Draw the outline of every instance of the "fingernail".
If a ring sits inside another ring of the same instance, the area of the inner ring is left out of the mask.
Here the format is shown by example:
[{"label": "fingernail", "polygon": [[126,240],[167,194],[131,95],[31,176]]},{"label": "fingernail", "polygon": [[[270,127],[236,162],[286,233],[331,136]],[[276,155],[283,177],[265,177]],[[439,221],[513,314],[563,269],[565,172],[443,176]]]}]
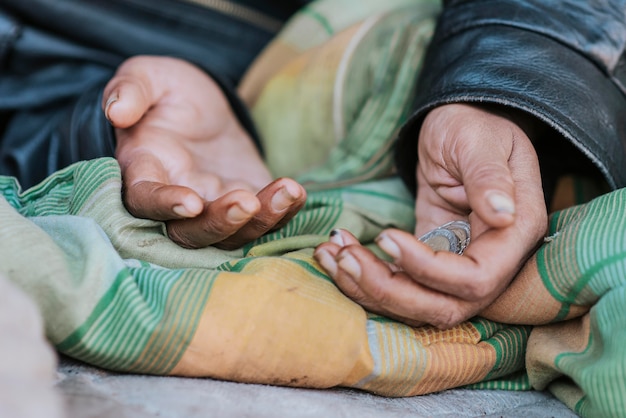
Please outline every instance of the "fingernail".
[{"label": "fingernail", "polygon": [[349,254],[342,254],[338,262],[338,266],[345,271],[357,282],[361,277],[361,267],[357,260],[353,256]]},{"label": "fingernail", "polygon": [[328,272],[330,276],[335,276],[337,272],[337,264],[334,258],[328,251],[324,250],[319,250],[314,254],[319,264]]},{"label": "fingernail", "polygon": [[271,200],[271,206],[274,211],[279,212],[283,211],[289,208],[296,198],[287,187],[281,187],[274,195]]},{"label": "fingernail", "polygon": [[111,119],[109,113],[110,107],[114,102],[118,101],[119,97],[118,93],[114,91],[109,97],[106,102],[105,106],[105,110],[104,112],[107,119],[110,123]]},{"label": "fingernail", "polygon": [[390,238],[386,234],[382,233],[375,240],[376,244],[387,254],[395,260],[401,257],[401,251],[399,246]]},{"label": "fingernail", "polygon": [[250,214],[242,209],[240,205],[234,204],[228,210],[226,216],[229,221],[234,222],[241,222],[250,218]]},{"label": "fingernail", "polygon": [[188,217],[192,216],[191,214],[184,205],[177,205],[172,208],[172,209],[175,214],[182,217]]},{"label": "fingernail", "polygon": [[330,232],[329,241],[343,248],[345,244],[340,232],[338,229],[334,229]]},{"label": "fingernail", "polygon": [[497,213],[502,213],[515,214],[515,206],[513,201],[507,196],[501,193],[497,192],[493,192],[488,195],[487,199],[490,205]]}]

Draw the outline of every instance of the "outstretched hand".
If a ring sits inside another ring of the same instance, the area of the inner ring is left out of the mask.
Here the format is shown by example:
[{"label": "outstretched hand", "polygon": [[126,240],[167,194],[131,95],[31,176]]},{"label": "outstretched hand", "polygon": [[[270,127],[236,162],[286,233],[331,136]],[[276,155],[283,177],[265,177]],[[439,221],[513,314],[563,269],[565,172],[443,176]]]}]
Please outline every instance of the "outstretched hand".
[{"label": "outstretched hand", "polygon": [[287,223],[305,203],[306,193],[300,184],[291,179],[284,178],[273,180],[251,139],[239,123],[222,91],[213,79],[196,67],[184,61],[167,57],[139,56],[125,61],[104,89],[103,108],[108,119],[114,127],[117,140],[116,157],[120,165],[123,179],[123,200],[129,212],[138,217],[166,221],[168,235],[181,246],[195,248],[213,245],[227,249],[233,249]]},{"label": "outstretched hand", "polygon": [[[433,109],[427,116],[422,127],[418,148],[419,162],[416,174],[418,182],[415,235],[395,229],[384,230],[377,239],[378,246],[393,259],[392,264],[382,261],[364,247],[347,231],[334,231],[329,241],[316,248],[315,256],[345,294],[371,311],[414,325],[431,324],[441,328],[448,328],[474,316],[494,301],[506,288],[518,270],[537,247],[547,230],[547,212],[544,201],[538,160],[532,144],[525,131],[506,115],[473,106],[452,104]],[[462,256],[447,252],[435,252],[416,238],[450,220],[469,219],[472,232],[472,241]]]}]

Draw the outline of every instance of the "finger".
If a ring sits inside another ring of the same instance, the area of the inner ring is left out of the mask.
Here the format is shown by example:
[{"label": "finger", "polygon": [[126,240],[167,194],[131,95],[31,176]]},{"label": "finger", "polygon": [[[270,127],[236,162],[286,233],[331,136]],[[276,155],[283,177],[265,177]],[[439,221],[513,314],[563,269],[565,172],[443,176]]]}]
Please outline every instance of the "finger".
[{"label": "finger", "polygon": [[421,165],[420,172],[423,177],[420,186],[427,184],[451,207],[461,210],[474,211],[486,225],[499,228],[511,225],[514,221],[517,209],[517,204],[514,178],[520,178],[519,172],[514,174],[510,164],[519,152],[516,148],[517,142],[530,141],[522,129],[507,117],[479,107],[464,105],[446,105],[431,111],[423,124],[418,145],[419,160]]},{"label": "finger", "polygon": [[317,246],[314,252],[314,257],[318,262],[329,274],[332,278],[336,274],[337,268],[337,263],[336,258],[340,250],[347,245],[358,245],[359,243],[357,239],[349,231],[337,229],[333,229],[330,234],[329,241],[321,244]]},{"label": "finger", "polygon": [[[462,179],[469,204],[473,211],[488,225],[494,227],[503,227],[511,225],[515,219],[516,210],[515,185],[509,163],[510,153],[501,146],[493,144],[507,141],[496,135],[511,135],[510,132],[503,133],[490,131],[484,135],[492,134],[494,137],[482,140],[479,146],[472,146],[470,151],[463,152],[459,162],[459,170],[464,174]],[[511,142],[511,138],[506,138]]]},{"label": "finger", "polygon": [[344,229],[333,229],[329,235],[329,241],[334,244],[341,248],[345,246],[352,245],[360,245],[359,241],[353,234],[348,231]]},{"label": "finger", "polygon": [[149,83],[141,74],[135,74],[129,71],[123,70],[117,73],[109,82],[105,88],[103,96],[103,110],[106,117],[115,128],[127,128],[132,126],[138,122],[156,101]]},{"label": "finger", "polygon": [[[368,250],[360,246],[352,245],[341,250],[337,257],[338,261],[338,268],[336,273],[333,277],[335,282],[341,290],[368,310],[393,318],[412,325],[427,323],[443,328],[451,327],[474,315],[478,310],[474,303],[458,299],[453,296],[438,292],[413,281],[406,273],[401,271],[395,272]],[[355,283],[357,291],[351,283]]]},{"label": "finger", "polygon": [[195,217],[203,211],[203,200],[192,190],[182,186],[173,186],[155,182],[141,182],[135,184],[128,188],[124,189],[123,197],[127,210],[136,217],[164,221],[169,220],[189,218]]},{"label": "finger", "polygon": [[167,220],[196,217],[204,210],[204,200],[193,190],[187,187],[170,185],[167,172],[160,162],[149,154],[141,154],[132,159],[132,163],[126,164],[122,158],[120,164],[124,184],[123,191],[123,197],[125,205],[131,214],[137,217],[158,220]]},{"label": "finger", "polygon": [[236,190],[226,194],[214,201],[205,203],[203,212],[195,218],[167,221],[167,232],[169,237],[178,244],[186,248],[201,248],[221,242],[236,233],[258,213],[261,207],[260,203],[254,194],[241,190]]},{"label": "finger", "polygon": [[[419,237],[436,228],[451,221],[466,219],[469,212],[469,207],[467,203],[464,204],[452,205],[446,200],[428,183],[422,170],[422,165],[418,164],[417,171],[417,178],[418,184],[415,211],[416,222],[415,235]],[[460,192],[464,193],[462,185],[450,185],[448,192],[453,188],[461,189]],[[467,199],[459,197],[455,200],[459,202]]]},{"label": "finger", "polygon": [[526,245],[517,245],[513,228],[489,230],[473,241],[462,256],[444,251],[435,252],[408,233],[398,230],[386,230],[377,237],[377,245],[395,261],[414,281],[434,290],[457,297],[463,300],[482,302],[489,301],[496,297],[508,284],[525,259],[528,250]]},{"label": "finger", "polygon": [[[281,178],[271,183],[268,187],[261,190],[257,195],[262,203],[264,210],[267,201],[266,194],[269,198],[269,203],[267,207],[271,213],[273,213],[281,219],[275,223],[273,217],[268,216],[267,220],[260,220],[261,229],[270,228],[267,230],[276,230],[281,228],[285,225],[301,210],[305,203],[307,194],[304,188],[298,183],[291,179],[285,178]],[[272,188],[277,188],[275,193]]]},{"label": "finger", "polygon": [[216,245],[220,248],[229,249],[233,249],[252,241],[270,231],[275,230],[285,225],[304,206],[306,199],[306,192],[303,187],[296,182],[290,179],[283,178],[274,181],[264,188],[256,195],[260,203],[260,207],[255,216],[235,233],[231,236]]},{"label": "finger", "polygon": [[345,274],[340,277],[337,276],[338,268],[336,257],[341,248],[336,246],[333,248],[328,248],[324,247],[318,248],[313,255],[320,264],[324,268],[340,290],[347,296],[359,304],[367,303],[363,294],[358,286],[350,276]]}]

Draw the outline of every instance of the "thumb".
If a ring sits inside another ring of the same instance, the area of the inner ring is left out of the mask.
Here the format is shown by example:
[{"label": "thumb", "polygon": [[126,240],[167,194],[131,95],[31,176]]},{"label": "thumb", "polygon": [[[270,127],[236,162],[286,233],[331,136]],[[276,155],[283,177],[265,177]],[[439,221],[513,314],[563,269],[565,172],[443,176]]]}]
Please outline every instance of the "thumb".
[{"label": "thumb", "polygon": [[484,150],[472,153],[471,157],[466,160],[468,167],[460,170],[463,174],[463,181],[469,205],[478,217],[489,226],[499,228],[513,224],[516,212],[515,193],[515,185],[509,161],[508,156],[498,156]]},{"label": "thumb", "polygon": [[104,90],[102,107],[106,117],[115,128],[127,128],[132,126],[138,122],[156,101],[155,95],[151,86],[149,75],[136,59],[132,59],[125,62],[118,70],[114,77],[109,81]]}]

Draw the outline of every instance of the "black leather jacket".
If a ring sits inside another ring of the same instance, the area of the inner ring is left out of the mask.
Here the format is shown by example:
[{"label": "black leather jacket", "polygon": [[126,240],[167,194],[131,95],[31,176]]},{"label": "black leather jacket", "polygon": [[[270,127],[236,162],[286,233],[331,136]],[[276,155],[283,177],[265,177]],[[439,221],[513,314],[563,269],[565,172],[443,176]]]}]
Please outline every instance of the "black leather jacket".
[{"label": "black leather jacket", "polygon": [[[120,63],[130,56],[141,54],[169,55],[184,58],[202,67],[222,85],[243,125],[256,137],[246,111],[232,91],[247,66],[291,14],[309,0],[247,0],[203,1],[208,7],[195,0],[0,0],[0,173],[18,177],[25,188],[74,161],[114,154],[114,135],[100,108],[102,89]],[[437,105],[455,102],[492,103],[522,110],[551,128],[535,140],[549,196],[555,175],[591,165],[614,188],[626,186],[626,97],[626,60],[623,53],[626,40],[626,0],[447,0],[419,81],[414,115],[401,131],[397,149],[399,172],[414,191],[417,134],[425,113]]]},{"label": "black leather jacket", "polygon": [[545,191],[550,195],[555,177],[564,172],[579,171],[588,165],[601,174],[612,188],[626,187],[626,0],[455,0],[446,2],[419,80],[415,114],[401,132],[397,149],[399,171],[411,189],[415,189],[416,144],[420,125],[427,112],[438,105],[458,102],[496,104],[520,110],[543,122],[549,129],[534,140],[540,158]]},{"label": "black leather jacket", "polygon": [[113,155],[115,144],[113,132],[101,110],[101,96],[103,88],[121,62],[133,55],[147,54],[175,56],[193,62],[209,73],[223,88],[243,125],[256,138],[246,110],[234,93],[234,88],[250,62],[279,30],[284,21],[309,0],[226,0],[214,1],[182,0],[0,0],[0,174],[17,176],[23,187],[29,187],[53,172],[79,160]]}]

